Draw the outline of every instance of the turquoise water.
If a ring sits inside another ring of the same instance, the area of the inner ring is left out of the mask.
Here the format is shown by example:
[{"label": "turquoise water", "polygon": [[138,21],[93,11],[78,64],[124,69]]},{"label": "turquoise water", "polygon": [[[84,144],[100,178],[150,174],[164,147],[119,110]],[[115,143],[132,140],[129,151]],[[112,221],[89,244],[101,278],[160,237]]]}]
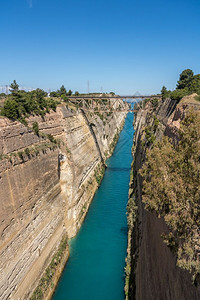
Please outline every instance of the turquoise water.
[{"label": "turquoise water", "polygon": [[121,133],[116,147],[112,157],[107,160],[107,168],[102,182],[100,187],[96,193],[85,220],[79,232],[75,238],[70,241],[70,258],[65,268],[53,298],[55,300],[123,300],[124,298],[124,272],[127,242],[127,231],[126,208],[128,197],[130,170],[132,160],[131,151],[133,136],[133,113],[128,113],[124,127]]}]

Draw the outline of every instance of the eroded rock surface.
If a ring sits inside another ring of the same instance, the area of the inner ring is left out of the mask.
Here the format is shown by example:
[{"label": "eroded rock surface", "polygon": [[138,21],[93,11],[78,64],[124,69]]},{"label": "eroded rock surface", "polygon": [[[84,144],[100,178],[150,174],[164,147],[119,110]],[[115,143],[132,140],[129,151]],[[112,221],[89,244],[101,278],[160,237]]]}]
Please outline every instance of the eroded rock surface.
[{"label": "eroded rock surface", "polygon": [[[70,238],[76,234],[86,214],[98,185],[94,175],[102,168],[103,161],[111,152],[110,145],[123,123],[126,113],[115,113],[99,115],[94,113],[83,114],[83,112],[70,110],[63,105],[58,105],[56,112],[47,113],[44,118],[33,116],[28,119],[28,127],[18,122],[13,122],[5,118],[0,118],[0,226],[0,299],[28,299],[37,285],[41,277],[56,251],[61,240],[66,234]],[[36,135],[32,129],[33,122],[39,123],[40,136]],[[53,142],[48,139],[47,135],[51,135],[58,141],[59,147]]]}]

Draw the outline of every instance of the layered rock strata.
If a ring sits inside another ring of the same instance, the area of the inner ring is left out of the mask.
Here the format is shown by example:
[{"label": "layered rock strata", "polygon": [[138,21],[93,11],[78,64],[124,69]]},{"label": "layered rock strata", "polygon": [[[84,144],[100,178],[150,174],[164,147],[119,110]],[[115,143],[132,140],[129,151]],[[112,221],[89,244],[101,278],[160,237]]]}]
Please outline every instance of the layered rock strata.
[{"label": "layered rock strata", "polygon": [[[107,114],[89,113],[85,114],[80,111],[69,109],[62,105],[58,105],[56,112],[51,112],[43,118],[35,116],[28,119],[28,127],[17,121],[13,122],[5,118],[0,118],[0,299],[26,299],[30,298],[54,256],[59,251],[59,246],[63,239],[75,236],[83,221],[98,185],[96,178],[102,171],[104,160],[111,152],[110,146],[115,136],[119,132],[125,117],[126,113],[111,113]],[[68,256],[67,248],[53,283],[55,285],[60,275]],[[34,133],[32,126],[36,121],[39,127],[39,135]],[[49,299],[53,292],[47,291],[45,298]]]}]

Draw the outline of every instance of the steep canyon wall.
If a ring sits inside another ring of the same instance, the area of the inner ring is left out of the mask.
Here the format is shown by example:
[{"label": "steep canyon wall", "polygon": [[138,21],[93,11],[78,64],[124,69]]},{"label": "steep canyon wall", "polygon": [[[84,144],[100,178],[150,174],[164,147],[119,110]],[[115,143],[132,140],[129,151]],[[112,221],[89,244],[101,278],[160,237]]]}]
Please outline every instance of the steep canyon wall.
[{"label": "steep canyon wall", "polygon": [[187,110],[191,107],[196,110],[200,109],[199,105],[195,103],[194,97],[187,97],[178,104],[169,99],[159,104],[158,108],[153,108],[149,102],[144,109],[140,109],[135,118],[135,131],[133,151],[132,177],[130,183],[130,201],[134,200],[135,204],[134,211],[129,211],[129,242],[127,264],[126,299],[149,300],[177,300],[200,299],[200,288],[194,286],[189,273],[181,269],[176,266],[176,257],[163,241],[161,234],[168,231],[166,224],[162,218],[158,218],[154,212],[145,211],[142,201],[142,178],[139,173],[139,170],[142,166],[145,160],[145,152],[148,144],[144,137],[145,133],[145,128],[148,126],[152,127],[155,119],[154,116],[159,120],[159,124],[154,133],[157,140],[161,139],[163,135],[167,135],[173,139],[175,144],[178,139],[178,130],[180,126],[180,122],[184,117]]},{"label": "steep canyon wall", "polygon": [[[123,124],[126,113],[108,113],[103,114],[93,113],[87,113],[67,108],[63,105],[58,105],[56,112],[52,111],[43,118],[35,116],[28,119],[28,127],[18,122],[13,122],[5,118],[0,118],[0,299],[29,299],[55,254],[59,249],[59,245],[63,240],[75,236],[83,221],[98,185],[96,178],[102,176],[105,158],[112,153],[113,143]],[[50,292],[46,293],[46,299],[52,295],[53,285],[57,281],[68,256],[68,248],[66,248],[63,258]],[[32,126],[34,122],[38,122],[40,135],[33,132]]]}]

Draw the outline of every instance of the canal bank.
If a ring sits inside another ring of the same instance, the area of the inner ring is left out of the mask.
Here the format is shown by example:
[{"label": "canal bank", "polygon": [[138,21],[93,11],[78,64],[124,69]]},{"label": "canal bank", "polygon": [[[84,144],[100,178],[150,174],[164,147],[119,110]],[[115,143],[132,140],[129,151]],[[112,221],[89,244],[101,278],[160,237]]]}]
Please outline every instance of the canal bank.
[{"label": "canal bank", "polygon": [[133,138],[133,113],[128,113],[124,126],[113,154],[107,161],[107,168],[102,182],[100,187],[96,193],[87,215],[85,221],[76,237],[70,241],[70,257],[61,278],[53,298],[55,300],[67,299],[72,300],[86,299],[89,300],[111,299],[116,300],[124,299],[124,272],[127,242],[127,231],[126,208],[128,197],[130,169],[132,159],[131,150]]}]

